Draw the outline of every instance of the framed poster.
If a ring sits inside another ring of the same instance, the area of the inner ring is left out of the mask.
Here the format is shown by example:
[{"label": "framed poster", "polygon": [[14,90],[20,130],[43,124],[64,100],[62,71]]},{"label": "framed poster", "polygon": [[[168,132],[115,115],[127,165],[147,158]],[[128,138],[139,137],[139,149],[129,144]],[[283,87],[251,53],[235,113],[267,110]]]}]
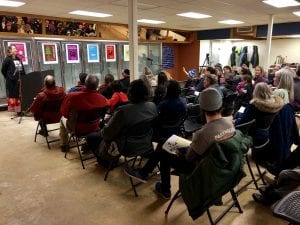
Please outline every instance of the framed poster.
[{"label": "framed poster", "polygon": [[98,44],[87,44],[87,58],[89,63],[95,62],[99,62],[99,48]]},{"label": "framed poster", "polygon": [[79,52],[79,44],[66,44],[66,55],[67,63],[80,63]]},{"label": "framed poster", "polygon": [[116,60],[116,46],[114,45],[105,45],[105,50],[106,62],[115,62]]},{"label": "framed poster", "polygon": [[28,58],[26,44],[25,42],[8,42],[8,46],[15,46],[17,50],[17,55],[22,61],[23,65],[28,65]]},{"label": "framed poster", "polygon": [[129,51],[129,45],[124,45],[123,52],[124,50],[123,54],[124,52],[123,59],[124,57],[124,61],[129,61],[130,60]]},{"label": "framed poster", "polygon": [[57,45],[56,43],[42,43],[42,47],[43,63],[46,64],[58,64],[58,60]]}]

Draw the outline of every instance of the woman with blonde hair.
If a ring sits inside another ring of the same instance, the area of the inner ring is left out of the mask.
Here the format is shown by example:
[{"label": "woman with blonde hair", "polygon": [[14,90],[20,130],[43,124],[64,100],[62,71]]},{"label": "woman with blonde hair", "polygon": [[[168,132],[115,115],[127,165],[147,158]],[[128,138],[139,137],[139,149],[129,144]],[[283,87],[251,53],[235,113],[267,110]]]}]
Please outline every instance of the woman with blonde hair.
[{"label": "woman with blonde hair", "polygon": [[263,68],[260,66],[256,66],[255,68],[254,79],[255,83],[254,85],[256,85],[258,83],[262,82],[267,83],[268,81],[265,77],[265,73]]},{"label": "woman with blonde hair", "polygon": [[273,94],[266,83],[262,82],[257,84],[256,83],[253,93],[253,97],[249,104],[246,108],[244,112],[240,117],[235,120],[235,125],[243,124],[252,121],[254,118],[256,121],[255,126],[250,134],[253,138],[253,143],[255,147],[260,146],[265,143],[268,139],[268,134],[269,136],[268,130],[275,117],[277,112],[282,108],[284,104],[282,98],[279,97]]},{"label": "woman with blonde hair", "polygon": [[295,75],[296,75],[294,71],[288,67],[284,67],[275,73],[274,82],[275,87],[278,87],[274,90],[274,94],[280,97],[284,100],[284,104],[295,101],[294,100],[294,79]]}]

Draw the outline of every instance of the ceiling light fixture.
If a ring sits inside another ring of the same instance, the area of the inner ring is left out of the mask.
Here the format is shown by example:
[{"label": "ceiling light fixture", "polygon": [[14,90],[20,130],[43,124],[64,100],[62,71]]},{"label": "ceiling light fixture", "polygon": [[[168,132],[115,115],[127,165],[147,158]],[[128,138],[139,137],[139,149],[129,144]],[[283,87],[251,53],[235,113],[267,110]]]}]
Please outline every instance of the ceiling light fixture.
[{"label": "ceiling light fixture", "polygon": [[156,24],[161,24],[166,22],[162,21],[154,20],[146,19],[139,19],[141,20],[136,20],[141,23]]},{"label": "ceiling light fixture", "polygon": [[103,13],[92,12],[80,10],[76,10],[68,13],[70,14],[79,15],[86,16],[95,17],[99,17],[103,18],[104,17],[108,17],[112,16],[111,14],[107,14]]},{"label": "ceiling light fixture", "polygon": [[295,14],[293,15],[300,16],[300,11],[297,11],[292,13]]},{"label": "ceiling light fixture", "polygon": [[13,7],[19,7],[25,4],[25,2],[16,1],[4,0],[0,0],[0,6]]},{"label": "ceiling light fixture", "polygon": [[218,23],[227,24],[232,25],[241,24],[245,22],[234,20],[224,20],[222,21],[218,21]]},{"label": "ceiling light fixture", "polygon": [[277,8],[289,7],[294,6],[299,6],[300,4],[298,1],[294,0],[264,0],[263,2],[266,4],[270,5]]},{"label": "ceiling light fixture", "polygon": [[212,17],[212,16],[204,14],[193,12],[188,12],[184,13],[176,14],[178,16],[187,17],[189,18],[200,19]]}]

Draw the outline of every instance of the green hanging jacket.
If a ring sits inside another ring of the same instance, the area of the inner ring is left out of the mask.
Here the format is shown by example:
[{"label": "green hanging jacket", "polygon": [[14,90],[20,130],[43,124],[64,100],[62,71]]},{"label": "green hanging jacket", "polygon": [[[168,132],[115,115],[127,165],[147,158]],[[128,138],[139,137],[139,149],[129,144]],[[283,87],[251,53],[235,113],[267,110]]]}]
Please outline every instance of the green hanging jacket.
[{"label": "green hanging jacket", "polygon": [[244,157],[252,143],[251,138],[242,134],[238,129],[235,135],[231,138],[227,140],[213,144],[208,151],[208,153],[199,163],[191,174],[180,174],[179,185],[183,200],[187,206],[190,216],[195,220],[205,212],[208,208],[214,204],[225,194],[238,183],[245,175],[243,169],[244,161]]}]

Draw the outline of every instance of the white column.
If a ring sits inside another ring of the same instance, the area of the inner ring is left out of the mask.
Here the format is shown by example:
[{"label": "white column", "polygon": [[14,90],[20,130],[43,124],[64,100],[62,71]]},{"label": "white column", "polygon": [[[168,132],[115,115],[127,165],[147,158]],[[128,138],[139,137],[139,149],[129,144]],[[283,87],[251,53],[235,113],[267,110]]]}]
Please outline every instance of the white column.
[{"label": "white column", "polygon": [[138,78],[138,35],[137,16],[137,0],[128,0],[128,22],[129,42],[130,62],[129,61],[130,75],[130,79],[131,81]]},{"label": "white column", "polygon": [[267,59],[264,66],[265,66],[264,70],[268,70],[268,69],[270,65],[270,59],[271,47],[272,37],[273,27],[274,15],[270,15],[269,18],[268,29],[267,38],[266,47],[267,45],[266,51],[267,49]]}]

